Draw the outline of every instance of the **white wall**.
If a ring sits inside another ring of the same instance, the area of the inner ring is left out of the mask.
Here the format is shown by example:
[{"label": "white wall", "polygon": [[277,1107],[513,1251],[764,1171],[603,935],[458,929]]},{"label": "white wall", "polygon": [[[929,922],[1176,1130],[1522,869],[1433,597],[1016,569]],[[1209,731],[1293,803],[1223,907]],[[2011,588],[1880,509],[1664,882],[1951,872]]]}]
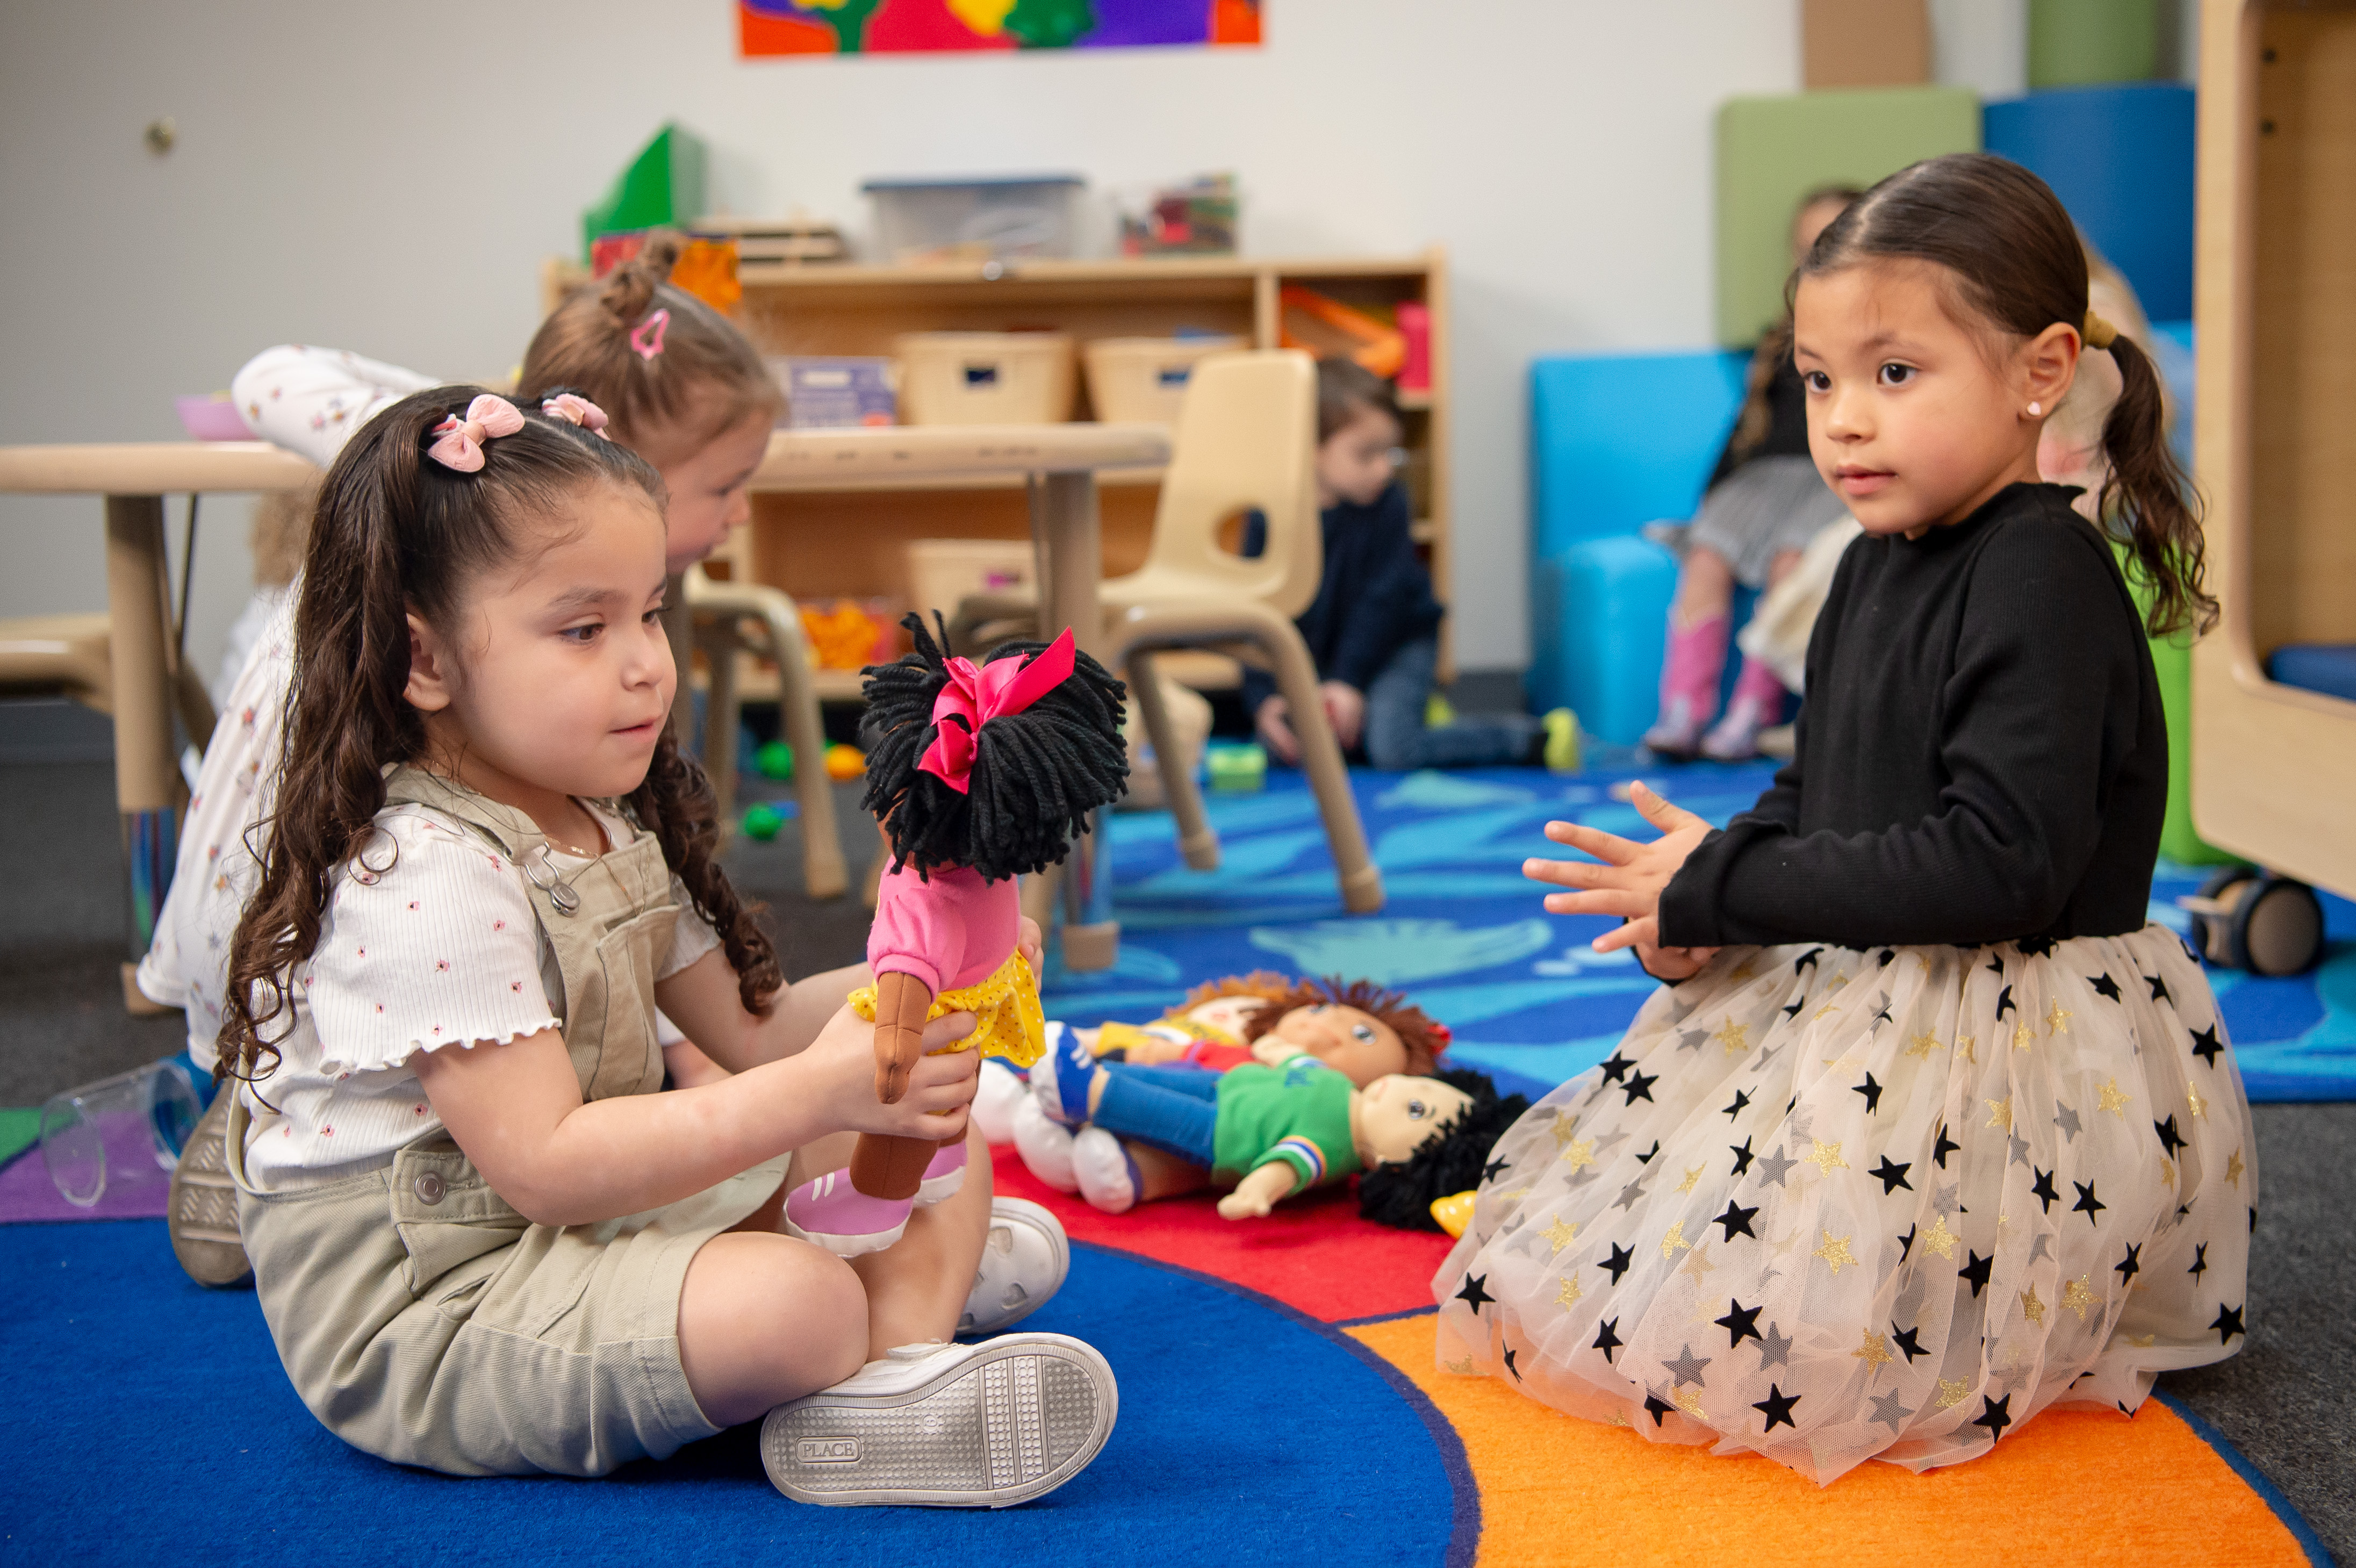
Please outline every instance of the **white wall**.
[{"label": "white wall", "polygon": [[[1721,98],[1797,88],[1797,0],[1270,0],[1263,48],[739,62],[725,0],[653,5],[612,0],[436,9],[225,0],[198,6],[84,0],[0,7],[0,442],[173,439],[172,394],[219,388],[252,350],[284,339],[334,343],[450,376],[495,375],[517,360],[535,322],[538,260],[577,244],[578,214],[659,123],[677,116],[712,144],[714,204],[754,214],[803,208],[863,227],[859,182],[869,175],[1074,169],[1105,188],[1234,167],[1246,184],[1246,247],[1254,252],[1408,251],[1438,240],[1453,259],[1458,648],[1467,667],[1514,667],[1526,658],[1524,378],[1534,355],[1704,345],[1710,336],[1710,123]],[[0,496],[0,615],[103,607],[102,558],[94,503]],[[2019,80],[2022,0],[1936,0],[1942,76],[1995,91]],[[243,507],[219,502],[201,528],[190,651],[208,668],[245,591]],[[155,156],[140,133],[158,115],[176,120],[178,146]]]}]

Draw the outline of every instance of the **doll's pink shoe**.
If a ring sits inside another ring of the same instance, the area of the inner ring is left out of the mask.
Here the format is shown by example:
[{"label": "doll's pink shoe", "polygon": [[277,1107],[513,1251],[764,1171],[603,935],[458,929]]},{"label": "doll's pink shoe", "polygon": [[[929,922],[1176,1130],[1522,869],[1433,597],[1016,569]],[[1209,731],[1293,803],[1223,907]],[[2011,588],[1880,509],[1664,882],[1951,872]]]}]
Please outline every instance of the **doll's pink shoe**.
[{"label": "doll's pink shoe", "polygon": [[1104,1128],[1089,1125],[1075,1136],[1072,1147],[1072,1167],[1081,1196],[1092,1206],[1109,1213],[1124,1213],[1135,1206],[1142,1181],[1137,1168],[1118,1138]]},{"label": "doll's pink shoe", "polygon": [[1028,1098],[1017,1107],[1012,1126],[1016,1149],[1028,1171],[1046,1185],[1063,1193],[1077,1190],[1072,1166],[1073,1129],[1049,1118],[1036,1098]]},{"label": "doll's pink shoe", "polygon": [[841,1257],[852,1257],[886,1248],[901,1238],[913,1206],[911,1200],[877,1199],[859,1192],[851,1183],[847,1168],[830,1172],[802,1185],[789,1195],[785,1208],[785,1224],[789,1234],[812,1243]]},{"label": "doll's pink shoe", "polygon": [[965,1179],[968,1157],[965,1144],[961,1141],[939,1147],[929,1161],[914,1200],[916,1206],[929,1206],[953,1196],[961,1189]]}]

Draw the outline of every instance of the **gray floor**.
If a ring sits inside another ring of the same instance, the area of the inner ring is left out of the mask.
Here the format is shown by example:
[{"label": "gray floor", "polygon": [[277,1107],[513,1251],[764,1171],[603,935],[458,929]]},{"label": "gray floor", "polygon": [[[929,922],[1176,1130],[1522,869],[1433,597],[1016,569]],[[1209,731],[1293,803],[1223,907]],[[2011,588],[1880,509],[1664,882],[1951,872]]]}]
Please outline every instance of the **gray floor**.
[{"label": "gray floor", "polygon": [[[2284,1492],[2339,1558],[2356,1563],[2356,1418],[2349,1399],[2356,1381],[2356,1250],[2350,1245],[2356,1208],[2356,1104],[2258,1106],[2262,1196],[2248,1289],[2250,1333],[2240,1355],[2217,1366],[2165,1379],[2162,1387],[2215,1424]],[[170,1053],[180,1046],[179,1017],[134,1021],[121,1008],[118,967],[127,949],[112,763],[93,757],[85,731],[70,744],[56,743],[55,720],[0,706],[0,854],[17,895],[0,905],[0,1106],[35,1104],[51,1093]],[[854,895],[819,904],[800,896],[798,838],[790,829],[770,845],[739,842],[726,863],[742,889],[770,905],[767,920],[789,977],[854,961],[863,953],[868,914]],[[837,792],[846,852],[856,873],[874,852],[875,837],[851,789]]]}]

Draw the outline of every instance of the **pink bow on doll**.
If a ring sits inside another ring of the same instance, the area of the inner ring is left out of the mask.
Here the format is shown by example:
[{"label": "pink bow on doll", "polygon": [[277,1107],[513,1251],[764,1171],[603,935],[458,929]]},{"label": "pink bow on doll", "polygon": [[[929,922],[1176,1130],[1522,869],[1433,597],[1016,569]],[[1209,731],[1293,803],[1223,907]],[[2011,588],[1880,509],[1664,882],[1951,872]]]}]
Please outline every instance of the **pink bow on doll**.
[{"label": "pink bow on doll", "polygon": [[540,406],[544,416],[562,421],[602,436],[609,418],[598,406],[579,395],[567,392],[547,399]]},{"label": "pink bow on doll", "polygon": [[947,660],[949,680],[937,698],[931,716],[937,733],[917,765],[962,795],[968,793],[979,730],[994,718],[1023,712],[1074,673],[1076,647],[1068,626],[1048,647],[1029,659],[1002,658],[980,667],[961,656]]},{"label": "pink bow on doll", "polygon": [[426,452],[429,457],[455,472],[469,473],[480,471],[486,464],[482,443],[491,439],[511,435],[523,429],[523,417],[510,401],[492,394],[481,394],[471,401],[463,419],[453,415],[433,428],[436,439]]}]

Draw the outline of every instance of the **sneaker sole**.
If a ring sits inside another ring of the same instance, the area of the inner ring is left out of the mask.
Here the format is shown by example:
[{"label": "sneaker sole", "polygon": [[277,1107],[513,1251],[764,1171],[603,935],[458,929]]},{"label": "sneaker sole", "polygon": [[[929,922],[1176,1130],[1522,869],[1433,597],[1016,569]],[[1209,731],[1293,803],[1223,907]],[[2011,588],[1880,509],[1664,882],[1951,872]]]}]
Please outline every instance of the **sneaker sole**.
[{"label": "sneaker sole", "polygon": [[761,1446],[766,1471],[778,1490],[797,1501],[822,1506],[908,1505],[997,1509],[1019,1504],[1053,1491],[1080,1472],[1099,1453],[1118,1417],[1118,1392],[1110,1367],[1094,1348],[1063,1336],[1026,1333],[993,1342],[915,1389],[891,1394],[819,1393],[774,1409],[762,1425]]},{"label": "sneaker sole", "polygon": [[176,1258],[191,1279],[210,1288],[227,1288],[251,1284],[252,1271],[239,1232],[234,1183],[227,1169],[226,1122],[230,1088],[221,1089],[192,1134],[171,1177],[167,1207],[167,1232]]},{"label": "sneaker sole", "polygon": [[838,1257],[847,1259],[883,1250],[897,1243],[905,1232],[905,1220],[885,1232],[840,1235],[806,1230],[787,1217],[782,1225],[787,1234],[818,1246]]}]

